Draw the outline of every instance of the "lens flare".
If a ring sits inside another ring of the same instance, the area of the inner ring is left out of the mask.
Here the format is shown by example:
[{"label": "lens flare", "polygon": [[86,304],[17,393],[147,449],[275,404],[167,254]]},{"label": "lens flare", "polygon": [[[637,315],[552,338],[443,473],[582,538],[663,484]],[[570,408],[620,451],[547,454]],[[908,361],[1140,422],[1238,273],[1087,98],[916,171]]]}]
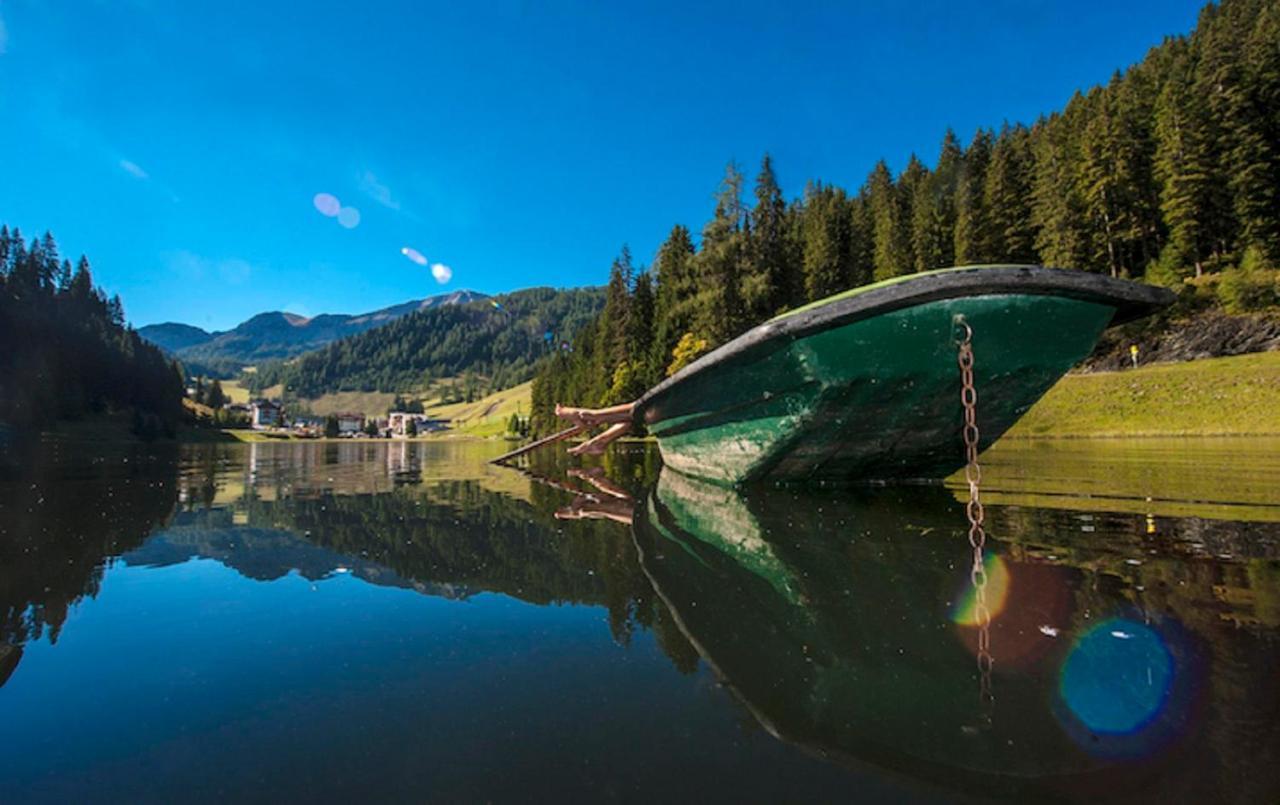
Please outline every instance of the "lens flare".
[{"label": "lens flare", "polygon": [[401,249],[401,254],[408,258],[412,262],[420,266],[428,266],[427,258],[414,248],[406,246]]},{"label": "lens flare", "polygon": [[326,217],[334,217],[339,214],[341,207],[339,199],[335,196],[331,194],[322,192],[315,195],[313,199],[313,204],[316,210]]},{"label": "lens flare", "polygon": [[361,218],[359,211],[355,208],[351,207],[342,207],[337,214],[338,223],[343,227],[348,229],[352,229],[359,225]]},{"label": "lens flare", "polygon": [[[1003,610],[1010,590],[1010,572],[1005,562],[998,554],[986,553],[983,562],[987,574],[986,605],[992,619],[996,618]],[[970,585],[958,598],[952,612],[952,621],[960,626],[975,627],[979,625],[977,603],[977,593]]]},{"label": "lens flare", "polygon": [[1173,659],[1160,634],[1142,623],[1133,620],[1117,618],[1098,624],[1080,636],[1062,668],[1058,688],[1059,697],[1073,715],[1093,732],[1114,735],[1130,734],[1141,730],[1159,714],[1168,697],[1174,674]]},{"label": "lens flare", "polygon": [[450,267],[441,263],[436,263],[431,266],[431,272],[436,281],[441,284],[446,284],[451,280],[453,273]]}]

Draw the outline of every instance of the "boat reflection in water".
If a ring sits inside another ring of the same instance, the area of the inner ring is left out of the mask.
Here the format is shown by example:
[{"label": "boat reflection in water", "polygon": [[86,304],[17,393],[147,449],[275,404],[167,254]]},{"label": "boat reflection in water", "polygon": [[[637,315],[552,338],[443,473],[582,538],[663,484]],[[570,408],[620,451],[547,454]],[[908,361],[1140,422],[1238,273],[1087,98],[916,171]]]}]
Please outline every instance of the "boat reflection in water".
[{"label": "boat reflection in water", "polygon": [[[975,659],[978,641],[962,506],[943,488],[931,487],[884,488],[834,495],[773,489],[744,494],[666,471],[634,509],[633,530],[641,566],[680,629],[725,686],[770,734],[826,758],[852,766],[874,765],[950,788],[989,794],[1028,793],[1075,796],[1133,790],[1137,780],[1145,796],[1164,789],[1184,796],[1199,788],[1210,794],[1222,769],[1178,766],[1187,753],[1213,752],[1208,744],[1239,723],[1230,702],[1211,703],[1204,643],[1183,626],[1166,601],[1143,601],[1143,584],[1127,587],[1102,572],[1115,558],[1094,557],[1075,567],[1033,539],[996,543],[987,554],[990,676]],[[581,496],[560,516],[618,518],[615,494]],[[1207,703],[1221,708],[1203,722]],[[1122,567],[1135,568],[1143,563],[1129,558]]]},{"label": "boat reflection in water", "polygon": [[[1280,802],[1280,510],[1269,502],[1280,467],[1253,459],[1248,488],[1213,492],[1159,483],[1166,499],[1111,483],[1111,497],[1044,494],[1050,470],[1071,490],[1076,476],[1105,477],[1106,463],[1011,461],[988,475],[985,607],[993,616],[983,639],[963,506],[945,486],[731,492],[660,468],[655,450],[623,445],[581,466],[562,454],[535,456],[540,484],[487,462],[503,445],[449,442],[396,445],[351,442],[142,448],[94,457],[45,445],[23,461],[0,466],[0,745],[37,748],[0,757],[5,801],[48,801],[45,786],[57,778],[59,800],[160,799],[366,799],[518,800],[559,791],[562,798],[768,801],[889,800],[1008,796],[1024,799]],[[1023,476],[1041,478],[1028,501]],[[984,675],[979,645],[995,658]]]}]

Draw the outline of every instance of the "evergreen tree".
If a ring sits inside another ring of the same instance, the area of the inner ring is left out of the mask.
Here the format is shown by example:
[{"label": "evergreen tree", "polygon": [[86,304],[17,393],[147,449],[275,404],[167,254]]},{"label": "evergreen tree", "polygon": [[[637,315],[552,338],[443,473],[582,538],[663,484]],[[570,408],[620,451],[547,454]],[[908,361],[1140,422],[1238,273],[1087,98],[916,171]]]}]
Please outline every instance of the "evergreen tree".
[{"label": "evergreen tree", "polygon": [[627,334],[628,350],[627,363],[632,367],[635,379],[631,392],[636,396],[650,386],[656,383],[661,374],[655,366],[653,359],[655,301],[650,273],[645,269],[636,276],[630,304],[630,315]]},{"label": "evergreen tree", "polygon": [[227,400],[225,393],[218,379],[214,379],[211,383],[205,395],[205,404],[214,409],[222,408],[226,404]]},{"label": "evergreen tree", "polygon": [[632,266],[629,248],[624,245],[620,253],[611,266],[604,310],[602,314],[604,325],[605,348],[601,354],[602,365],[610,374],[619,365],[626,361],[629,353],[627,338],[629,323],[629,312],[630,290],[634,271]]},{"label": "evergreen tree", "polygon": [[803,217],[803,271],[806,299],[817,300],[848,288],[851,279],[849,261],[851,220],[845,195],[842,190],[811,183],[806,189]]},{"label": "evergreen tree", "polygon": [[729,340],[745,329],[747,314],[743,303],[742,286],[745,265],[749,257],[749,250],[744,207],[741,200],[743,179],[735,164],[729,163],[717,195],[714,215],[704,228],[701,247],[696,260],[703,290],[699,295],[699,308],[696,323],[715,345]]},{"label": "evergreen tree", "polygon": [[1197,278],[1203,274],[1206,260],[1224,247],[1225,227],[1222,223],[1226,210],[1225,177],[1220,175],[1214,157],[1208,110],[1204,100],[1193,88],[1188,50],[1184,41],[1174,43],[1179,51],[1155,106],[1155,130],[1156,138],[1155,177],[1159,185],[1160,208],[1168,234],[1168,254],[1161,258],[1165,263],[1171,260],[1175,271],[1183,267],[1192,267]]},{"label": "evergreen tree", "polygon": [[927,186],[931,178],[927,169],[914,153],[909,157],[907,166],[899,177],[896,186],[898,213],[895,220],[895,240],[902,244],[904,258],[908,273],[919,270],[915,249],[914,226],[914,206],[917,194],[928,194]]},{"label": "evergreen tree", "polygon": [[672,359],[672,351],[683,334],[691,331],[697,287],[694,262],[695,249],[688,228],[676,224],[660,248],[654,268],[656,275],[655,310],[656,330],[653,343],[653,364],[658,374],[664,374]]},{"label": "evergreen tree", "polygon": [[992,222],[992,259],[997,262],[1034,263],[1038,261],[1034,243],[1035,232],[1031,221],[1031,177],[1032,161],[1029,132],[1024,126],[1009,127],[1006,123],[995,141],[983,189],[984,203]]},{"label": "evergreen tree", "polygon": [[956,225],[954,237],[954,256],[957,265],[978,264],[993,262],[993,225],[985,204],[984,191],[991,150],[991,132],[979,128],[962,158],[957,182],[956,203]]},{"label": "evergreen tree", "polygon": [[749,309],[755,320],[763,320],[794,304],[801,298],[802,292],[798,282],[800,274],[794,265],[786,215],[786,204],[776,180],[770,157],[767,153],[763,158],[755,189],[756,204],[751,213],[751,258],[761,287]]},{"label": "evergreen tree", "polygon": [[867,191],[865,187],[860,193],[849,200],[849,283],[851,288],[873,282],[875,266],[875,228]]},{"label": "evergreen tree", "polygon": [[[1240,14],[1243,23],[1237,28],[1249,30],[1241,42],[1238,69],[1232,72],[1222,90],[1226,124],[1234,140],[1226,155],[1234,201],[1234,213],[1240,228],[1241,252],[1252,246],[1272,265],[1280,265],[1280,5],[1264,1],[1255,15]],[[1247,5],[1240,2],[1229,7],[1232,11],[1241,12]]]},{"label": "evergreen tree", "polygon": [[873,230],[873,278],[879,280],[910,273],[912,266],[908,259],[909,251],[903,236],[905,229],[900,220],[901,211],[897,188],[886,163],[882,159],[876,165],[867,181],[867,200]]},{"label": "evergreen tree", "polygon": [[1076,130],[1081,114],[1082,96],[1078,95],[1069,103],[1063,115],[1054,115],[1037,123],[1033,130],[1034,165],[1032,187],[1032,222],[1036,231],[1035,246],[1044,263],[1049,266],[1083,268],[1088,267],[1088,250],[1087,235],[1082,226],[1085,216],[1075,179],[1076,151]]},{"label": "evergreen tree", "polygon": [[954,132],[947,129],[935,169],[927,178],[916,185],[912,208],[912,241],[916,272],[952,266],[954,262],[955,200],[962,151]]}]

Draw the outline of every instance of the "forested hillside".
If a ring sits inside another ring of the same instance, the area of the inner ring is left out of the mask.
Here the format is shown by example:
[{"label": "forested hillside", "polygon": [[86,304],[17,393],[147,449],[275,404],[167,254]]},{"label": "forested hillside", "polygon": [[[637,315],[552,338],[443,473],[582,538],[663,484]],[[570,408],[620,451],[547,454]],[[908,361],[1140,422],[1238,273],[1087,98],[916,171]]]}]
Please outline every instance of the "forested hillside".
[{"label": "forested hillside", "polygon": [[210,333],[198,328],[172,323],[145,326],[138,331],[140,335],[180,358],[188,372],[223,377],[234,377],[247,365],[274,359],[285,359],[319,348],[340,339],[373,329],[416,311],[471,302],[488,298],[485,294],[467,290],[458,290],[400,304],[363,314],[322,314],[310,318],[280,311],[266,312],[256,315],[227,331]]},{"label": "forested hillside", "polygon": [[261,366],[247,379],[255,390],[284,383],[292,394],[313,398],[329,391],[412,391],[435,379],[447,378],[469,372],[486,377],[490,388],[503,388],[528,380],[538,359],[555,350],[601,310],[604,294],[600,288],[569,289],[531,288],[477,302],[421,310],[373,330],[344,339],[287,363],[278,362]]},{"label": "forested hillside", "polygon": [[90,413],[133,411],[135,430],[145,437],[171,431],[181,416],[184,385],[180,368],[126,325],[119,297],[109,300],[93,284],[88,261],[82,256],[75,268],[59,255],[54,238],[48,234],[25,245],[20,232],[0,226],[0,371],[0,424],[31,427],[45,426],[59,419],[74,419]]},{"label": "forested hillside", "polygon": [[1272,0],[1228,0],[1205,7],[1192,34],[1166,39],[1135,66],[1115,74],[1107,85],[1076,94],[1062,110],[1032,123],[980,129],[964,144],[949,130],[931,167],[914,155],[896,177],[881,160],[856,192],[812,181],[797,200],[786,201],[766,155],[747,203],[744,177],[732,164],[725,174],[712,219],[703,226],[698,244],[685,226],[675,225],[650,269],[636,272],[626,251],[613,264],[605,310],[575,341],[573,350],[547,358],[533,386],[535,429],[553,427],[552,405],[558,400],[591,405],[627,401],[689,361],[779,312],[872,281],[953,265],[1017,262],[1074,268],[1165,284],[1238,313],[1280,306],[1280,4]]}]

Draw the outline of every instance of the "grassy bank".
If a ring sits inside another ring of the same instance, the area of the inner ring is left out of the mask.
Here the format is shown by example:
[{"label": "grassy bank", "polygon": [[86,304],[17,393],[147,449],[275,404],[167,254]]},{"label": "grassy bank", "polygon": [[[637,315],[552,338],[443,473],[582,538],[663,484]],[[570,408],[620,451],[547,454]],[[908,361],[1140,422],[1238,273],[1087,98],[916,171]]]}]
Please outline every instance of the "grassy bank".
[{"label": "grassy bank", "polygon": [[453,428],[442,435],[459,435],[483,438],[501,436],[507,432],[507,425],[514,412],[526,417],[531,412],[531,395],[532,381],[511,388],[496,392],[473,402],[444,405],[428,405],[426,411],[430,416],[453,421]]},{"label": "grassy bank", "polygon": [[1280,352],[1263,353],[1148,366],[1130,370],[1066,375],[1004,438],[1055,438],[1280,434]]}]

